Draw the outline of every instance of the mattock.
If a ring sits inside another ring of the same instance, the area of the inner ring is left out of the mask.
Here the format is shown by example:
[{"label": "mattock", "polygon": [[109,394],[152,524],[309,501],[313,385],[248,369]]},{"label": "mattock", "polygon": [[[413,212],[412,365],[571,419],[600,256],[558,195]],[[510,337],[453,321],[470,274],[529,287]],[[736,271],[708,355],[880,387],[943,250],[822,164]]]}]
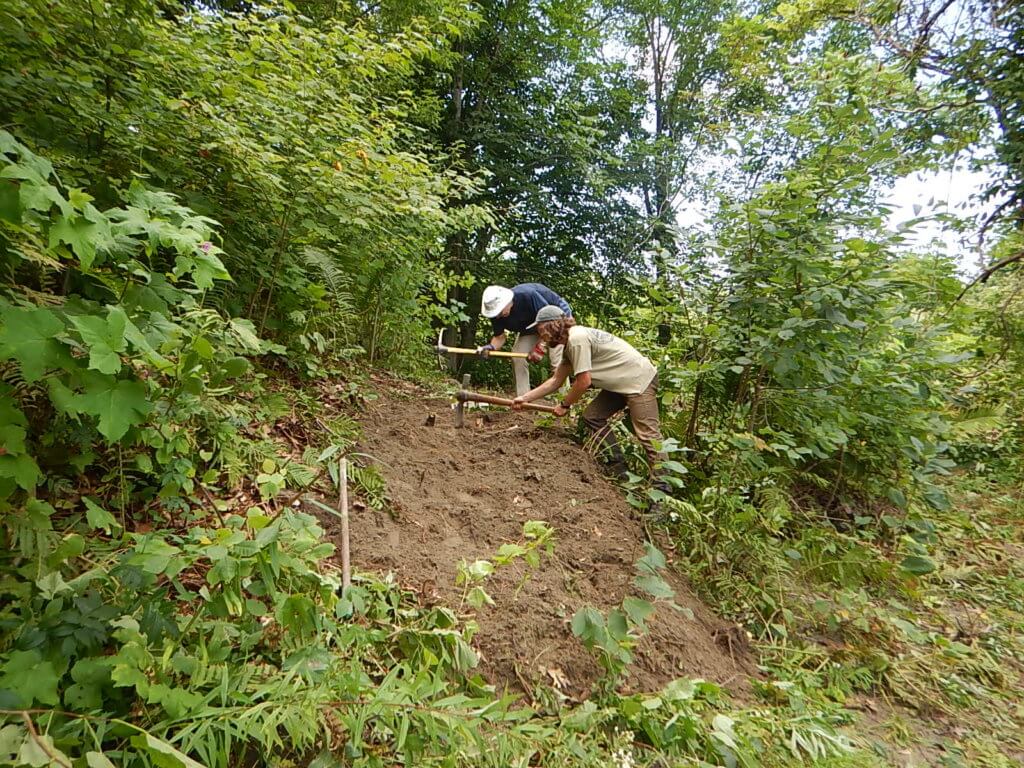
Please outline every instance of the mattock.
[{"label": "mattock", "polygon": [[[443,344],[442,340],[444,329],[442,328],[439,333],[435,349],[438,354],[442,356],[447,354],[460,355],[477,355],[477,350],[468,348],[450,347]],[[487,358],[519,358],[524,359],[528,357],[528,353],[516,352],[509,352],[497,350],[491,351],[487,354]]]},{"label": "mattock", "polygon": [[[513,406],[514,400],[471,392],[466,389],[469,383],[469,374],[463,375],[462,389],[457,393],[456,416],[456,427],[463,427],[464,407],[466,402],[478,402],[509,407]],[[555,407],[530,402],[521,404],[522,409],[551,413],[555,413]]]}]

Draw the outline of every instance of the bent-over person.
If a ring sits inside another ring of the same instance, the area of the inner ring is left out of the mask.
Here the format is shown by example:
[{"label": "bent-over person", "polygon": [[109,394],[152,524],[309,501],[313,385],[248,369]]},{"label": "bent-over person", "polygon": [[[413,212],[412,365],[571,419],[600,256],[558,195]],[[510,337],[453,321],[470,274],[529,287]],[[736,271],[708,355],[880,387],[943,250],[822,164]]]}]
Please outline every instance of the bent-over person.
[{"label": "bent-over person", "polygon": [[512,361],[517,396],[525,394],[530,388],[529,372],[527,361],[534,363],[540,362],[547,351],[553,372],[562,360],[562,350],[560,346],[545,345],[533,328],[536,313],[546,305],[557,305],[569,317],[573,311],[564,299],[541,283],[524,283],[511,288],[495,285],[488,286],[482,294],[481,314],[491,320],[493,335],[489,343],[477,348],[477,354],[486,358],[490,351],[501,349],[505,343],[507,331],[517,332],[517,337],[512,351],[526,353],[528,359],[516,358]]},{"label": "bent-over person", "polygon": [[547,381],[514,400],[514,406],[539,399],[557,390],[570,374],[574,377],[572,386],[554,411],[559,416],[565,416],[591,386],[601,390],[582,414],[582,421],[593,434],[612,471],[621,477],[626,473],[626,463],[622,448],[609,424],[611,417],[626,409],[635,433],[647,456],[649,467],[655,477],[655,487],[666,491],[665,483],[656,479],[655,466],[666,458],[656,445],[662,440],[657,397],[658,373],[652,362],[623,339],[602,330],[578,325],[557,306],[547,306],[538,311],[534,325],[538,334],[549,346],[564,345],[562,362]]}]

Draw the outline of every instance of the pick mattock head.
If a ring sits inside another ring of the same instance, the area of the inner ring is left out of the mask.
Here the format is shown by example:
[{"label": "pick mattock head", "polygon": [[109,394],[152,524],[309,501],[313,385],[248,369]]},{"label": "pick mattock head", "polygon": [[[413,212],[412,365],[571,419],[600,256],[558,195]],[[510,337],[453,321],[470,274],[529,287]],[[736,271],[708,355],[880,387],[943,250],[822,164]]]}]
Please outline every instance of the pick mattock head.
[{"label": "pick mattock head", "polygon": [[462,379],[462,389],[458,394],[455,409],[455,428],[462,428],[464,425],[465,399],[461,396],[468,386],[470,381],[470,373],[465,373]]}]

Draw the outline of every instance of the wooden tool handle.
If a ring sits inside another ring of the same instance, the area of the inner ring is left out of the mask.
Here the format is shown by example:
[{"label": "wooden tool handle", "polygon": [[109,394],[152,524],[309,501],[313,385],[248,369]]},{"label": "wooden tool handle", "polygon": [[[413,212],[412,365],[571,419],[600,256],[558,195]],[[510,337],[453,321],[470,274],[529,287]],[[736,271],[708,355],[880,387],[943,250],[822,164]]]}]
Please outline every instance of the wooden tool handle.
[{"label": "wooden tool handle", "polygon": [[[462,402],[469,401],[486,403],[508,407],[512,407],[514,400],[499,397],[475,393],[464,390],[460,390],[457,394],[457,399]],[[521,405],[523,409],[554,413],[556,409],[552,406],[544,405],[533,403],[525,403]]]},{"label": "wooden tool handle", "polygon": [[[478,350],[468,348],[446,347],[443,346],[438,348],[441,353],[453,354],[476,355]],[[488,357],[513,358],[528,358],[528,353],[496,351],[498,350],[489,352]]]}]

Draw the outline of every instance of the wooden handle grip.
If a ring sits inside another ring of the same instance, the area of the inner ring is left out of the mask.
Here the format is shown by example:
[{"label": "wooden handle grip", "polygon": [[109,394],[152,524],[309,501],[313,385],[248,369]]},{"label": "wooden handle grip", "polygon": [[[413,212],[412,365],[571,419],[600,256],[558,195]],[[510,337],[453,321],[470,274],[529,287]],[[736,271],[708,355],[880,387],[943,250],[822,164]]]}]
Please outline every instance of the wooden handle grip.
[{"label": "wooden handle grip", "polygon": [[[441,346],[437,349],[443,354],[452,354],[473,355],[477,355],[477,350],[473,349]],[[511,358],[528,358],[528,353],[497,351],[491,351],[488,356],[490,357]]]},{"label": "wooden handle grip", "polygon": [[[469,401],[486,403],[508,407],[513,406],[513,400],[499,397],[475,393],[464,390],[460,390],[457,394],[457,399],[461,402],[465,402]],[[525,409],[553,413],[555,412],[555,407],[533,403],[525,403],[521,406]]]}]

